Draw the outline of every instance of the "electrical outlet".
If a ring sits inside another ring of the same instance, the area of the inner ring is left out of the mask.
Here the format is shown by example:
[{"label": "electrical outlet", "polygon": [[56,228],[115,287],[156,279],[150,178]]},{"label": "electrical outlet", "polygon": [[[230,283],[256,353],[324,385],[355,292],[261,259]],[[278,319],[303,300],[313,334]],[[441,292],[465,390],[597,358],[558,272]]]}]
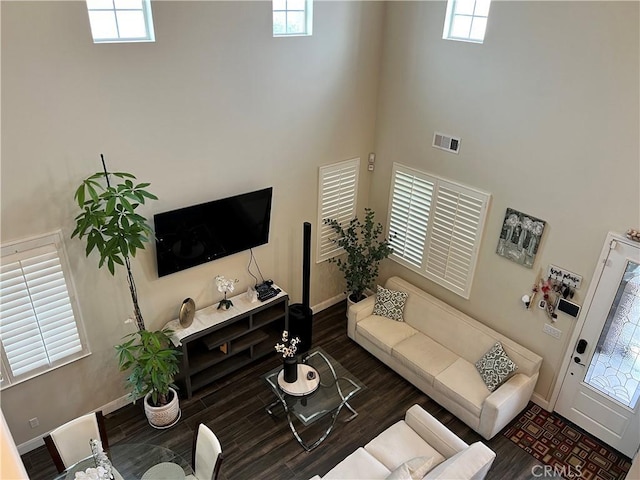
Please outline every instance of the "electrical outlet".
[{"label": "electrical outlet", "polygon": [[372,163],[368,165],[368,171],[374,171],[374,163],[373,165]]},{"label": "electrical outlet", "polygon": [[29,420],[29,425],[30,423],[31,428],[35,428],[39,426],[39,421],[38,417],[35,417]]},{"label": "electrical outlet", "polygon": [[562,336],[562,331],[556,328],[549,324],[545,323],[543,327],[543,332],[557,339],[558,339]]}]

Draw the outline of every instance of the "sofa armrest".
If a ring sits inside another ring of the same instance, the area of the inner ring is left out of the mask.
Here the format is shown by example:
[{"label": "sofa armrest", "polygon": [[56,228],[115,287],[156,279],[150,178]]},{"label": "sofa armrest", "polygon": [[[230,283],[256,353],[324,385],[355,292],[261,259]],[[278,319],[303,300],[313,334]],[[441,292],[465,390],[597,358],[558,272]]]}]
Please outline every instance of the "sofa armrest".
[{"label": "sofa armrest", "polygon": [[425,480],[449,480],[454,479],[463,480],[481,480],[485,478],[497,455],[493,451],[481,442],[476,442],[466,449],[460,452],[437,466],[424,477]]},{"label": "sofa armrest", "polygon": [[468,444],[461,439],[447,428],[419,405],[416,404],[407,410],[405,417],[406,424],[414,430],[422,439],[446,458],[448,458],[467,448]]},{"label": "sofa armrest", "polygon": [[375,295],[372,295],[361,301],[351,305],[348,310],[347,314],[348,320],[348,335],[350,338],[355,340],[355,331],[357,322],[358,322],[372,315],[375,302]]},{"label": "sofa armrest", "polygon": [[480,422],[478,431],[484,438],[489,439],[493,437],[524,409],[527,405],[533,393],[538,377],[537,373],[530,377],[523,374],[516,374],[509,379],[485,399],[480,416]]}]

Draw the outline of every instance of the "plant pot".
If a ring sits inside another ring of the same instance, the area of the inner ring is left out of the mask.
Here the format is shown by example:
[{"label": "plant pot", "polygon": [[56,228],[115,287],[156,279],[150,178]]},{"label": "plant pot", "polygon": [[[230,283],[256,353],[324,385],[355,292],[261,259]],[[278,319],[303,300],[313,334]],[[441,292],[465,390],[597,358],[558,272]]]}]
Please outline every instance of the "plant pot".
[{"label": "plant pot", "polygon": [[361,295],[358,299],[354,293],[350,293],[347,297],[347,309],[352,305],[353,305],[366,298],[366,295]]},{"label": "plant pot", "polygon": [[285,382],[290,383],[295,383],[297,380],[298,366],[297,359],[294,355],[294,357],[288,357],[284,359],[283,364],[283,378]]},{"label": "plant pot", "polygon": [[157,407],[151,405],[150,402],[151,393],[147,394],[144,399],[144,406],[146,415],[150,425],[155,428],[160,429],[168,428],[176,424],[180,418],[181,414],[179,406],[179,401],[177,392],[173,389],[169,388],[171,399],[168,404]]}]

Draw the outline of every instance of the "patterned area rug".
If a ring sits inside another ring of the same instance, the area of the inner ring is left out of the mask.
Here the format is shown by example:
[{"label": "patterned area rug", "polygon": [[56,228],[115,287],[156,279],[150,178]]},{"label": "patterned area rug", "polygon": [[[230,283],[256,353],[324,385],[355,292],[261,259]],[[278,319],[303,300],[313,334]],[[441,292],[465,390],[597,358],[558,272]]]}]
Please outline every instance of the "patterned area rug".
[{"label": "patterned area rug", "polygon": [[631,465],[630,459],[572,424],[555,413],[550,413],[530,401],[526,410],[504,430],[504,435],[529,454],[550,467],[550,471],[567,479],[602,480],[623,480]]}]

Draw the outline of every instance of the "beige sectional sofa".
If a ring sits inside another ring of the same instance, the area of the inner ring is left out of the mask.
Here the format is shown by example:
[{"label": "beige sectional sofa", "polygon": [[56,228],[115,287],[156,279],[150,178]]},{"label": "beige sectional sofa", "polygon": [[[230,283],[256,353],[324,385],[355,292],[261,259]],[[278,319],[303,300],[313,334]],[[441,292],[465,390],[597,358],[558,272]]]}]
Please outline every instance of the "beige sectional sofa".
[{"label": "beige sectional sofa", "polygon": [[480,441],[469,446],[418,405],[413,405],[406,413],[404,418],[391,426],[363,447],[358,448],[322,477],[317,475],[310,480],[370,480],[385,479],[395,472],[391,478],[410,478],[396,469],[403,469],[404,462],[423,464],[427,475],[420,477],[427,480],[433,479],[480,480],[485,477],[495,458],[495,453]]},{"label": "beige sectional sofa", "polygon": [[[384,284],[387,289],[408,293],[403,314],[403,321],[398,321],[373,314],[375,295],[349,307],[348,312],[348,336],[487,439],[492,438],[520,412],[525,408],[532,395],[543,358],[402,279],[398,277],[392,277]],[[474,365],[497,342],[501,342],[506,353],[517,365],[517,372],[491,393]]]}]

